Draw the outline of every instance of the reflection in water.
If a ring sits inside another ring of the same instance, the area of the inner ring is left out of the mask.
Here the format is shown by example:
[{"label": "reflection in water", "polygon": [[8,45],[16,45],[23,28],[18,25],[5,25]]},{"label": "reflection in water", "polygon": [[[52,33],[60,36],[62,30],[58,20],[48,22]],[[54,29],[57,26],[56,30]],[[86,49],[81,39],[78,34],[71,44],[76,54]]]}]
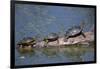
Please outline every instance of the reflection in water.
[{"label": "reflection in water", "polygon": [[57,56],[58,50],[57,48],[43,48],[42,51],[42,53],[46,55],[48,57],[52,57]]},{"label": "reflection in water", "polygon": [[[38,64],[53,63],[61,63],[76,62],[81,62],[86,60],[89,61],[94,61],[94,47],[92,46],[93,47],[89,46],[91,47],[82,45],[81,46],[77,45],[72,45],[74,46],[69,46],[55,47],[40,48],[28,49],[21,49],[17,50],[19,55],[20,55],[20,58],[16,60],[16,62],[17,60],[16,65],[33,65],[31,64],[35,65],[33,64]],[[18,55],[17,59],[19,57]]]},{"label": "reflection in water", "polygon": [[66,57],[70,59],[69,60],[76,62],[81,62],[82,61],[82,57],[80,57],[86,53],[86,50],[82,49],[84,48],[80,48],[74,47],[76,48],[65,48],[67,49],[63,52]]}]

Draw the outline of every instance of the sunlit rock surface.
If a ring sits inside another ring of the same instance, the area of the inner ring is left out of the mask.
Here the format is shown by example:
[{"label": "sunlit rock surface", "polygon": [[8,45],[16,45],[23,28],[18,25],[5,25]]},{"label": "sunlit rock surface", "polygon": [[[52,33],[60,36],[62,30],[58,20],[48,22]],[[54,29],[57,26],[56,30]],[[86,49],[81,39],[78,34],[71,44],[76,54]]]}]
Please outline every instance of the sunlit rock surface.
[{"label": "sunlit rock surface", "polygon": [[87,44],[89,42],[94,41],[94,34],[91,32],[88,32],[84,33],[86,37],[85,39],[82,35],[72,38],[70,38],[65,42],[64,43],[64,38],[59,38],[59,43],[60,41],[59,45],[61,45],[66,44],[64,45],[75,44],[79,43],[82,44]]},{"label": "sunlit rock surface", "polygon": [[[76,37],[70,38],[66,41],[64,41],[65,37],[61,37],[57,40],[59,40],[59,44],[57,41],[50,42],[46,45],[49,46],[60,46],[65,45],[78,44],[87,44],[92,41],[94,41],[94,33],[92,32],[86,32],[84,33],[86,37],[85,39],[82,35]],[[40,46],[38,47],[43,47],[47,44],[43,41],[39,42],[38,41],[36,45],[35,46],[35,47]]]}]

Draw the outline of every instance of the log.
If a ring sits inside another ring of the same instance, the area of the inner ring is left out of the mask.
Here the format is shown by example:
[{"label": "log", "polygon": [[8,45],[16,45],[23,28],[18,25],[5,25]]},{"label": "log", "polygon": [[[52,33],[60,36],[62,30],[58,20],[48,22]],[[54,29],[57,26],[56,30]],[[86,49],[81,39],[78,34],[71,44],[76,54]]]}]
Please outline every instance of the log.
[{"label": "log", "polygon": [[[59,40],[59,43],[57,43],[57,41],[50,42],[46,45],[49,46],[60,46],[69,45],[73,44],[71,45],[75,44],[79,44],[77,43],[82,44],[87,44],[92,41],[94,41],[94,33],[92,32],[86,32],[84,33],[86,37],[85,38],[81,35],[76,37],[70,38],[65,42],[65,40],[64,42],[65,37],[61,37],[57,40]],[[35,46],[34,44],[34,47],[43,47],[47,44],[43,41],[39,41],[41,42],[37,42]]]}]

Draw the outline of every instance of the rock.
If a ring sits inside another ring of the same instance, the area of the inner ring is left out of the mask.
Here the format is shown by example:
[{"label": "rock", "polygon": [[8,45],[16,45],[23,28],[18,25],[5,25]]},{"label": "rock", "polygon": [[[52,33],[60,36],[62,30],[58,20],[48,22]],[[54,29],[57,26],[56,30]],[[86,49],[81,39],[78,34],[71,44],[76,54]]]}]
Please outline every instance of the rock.
[{"label": "rock", "polygon": [[43,47],[45,46],[45,42],[44,41],[40,41],[38,42],[33,46],[36,47],[40,47],[38,48]]},{"label": "rock", "polygon": [[77,44],[78,43],[83,44],[81,43],[86,44],[89,42],[94,41],[94,36],[93,32],[87,32],[85,33],[84,33],[86,37],[87,38],[82,37],[81,35],[73,38],[69,38],[67,42],[64,43],[68,44]]},{"label": "rock", "polygon": [[[65,40],[64,42],[65,37],[61,37],[57,40],[59,40],[59,44],[58,45],[57,41],[50,42],[46,45],[49,46],[61,46],[75,44],[79,44],[77,43],[82,44],[89,44],[89,42],[94,41],[94,33],[92,32],[86,32],[84,33],[86,37],[85,39],[82,35],[76,37],[70,38],[65,42]],[[43,41],[39,42],[37,42],[35,46],[35,47],[39,46],[37,47],[44,47],[46,43]]]}]

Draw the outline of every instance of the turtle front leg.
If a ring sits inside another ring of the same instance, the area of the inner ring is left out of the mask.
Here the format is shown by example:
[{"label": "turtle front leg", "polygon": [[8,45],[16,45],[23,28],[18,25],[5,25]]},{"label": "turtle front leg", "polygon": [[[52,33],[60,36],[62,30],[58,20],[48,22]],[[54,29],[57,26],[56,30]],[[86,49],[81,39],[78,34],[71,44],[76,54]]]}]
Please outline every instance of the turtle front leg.
[{"label": "turtle front leg", "polygon": [[85,38],[86,38],[85,34],[82,32],[81,31],[81,35]]},{"label": "turtle front leg", "polygon": [[64,38],[64,42],[67,42],[69,38],[69,36],[68,36]]},{"label": "turtle front leg", "polygon": [[45,42],[45,46],[43,47],[47,47],[48,46],[48,42],[49,42],[46,38]]}]

